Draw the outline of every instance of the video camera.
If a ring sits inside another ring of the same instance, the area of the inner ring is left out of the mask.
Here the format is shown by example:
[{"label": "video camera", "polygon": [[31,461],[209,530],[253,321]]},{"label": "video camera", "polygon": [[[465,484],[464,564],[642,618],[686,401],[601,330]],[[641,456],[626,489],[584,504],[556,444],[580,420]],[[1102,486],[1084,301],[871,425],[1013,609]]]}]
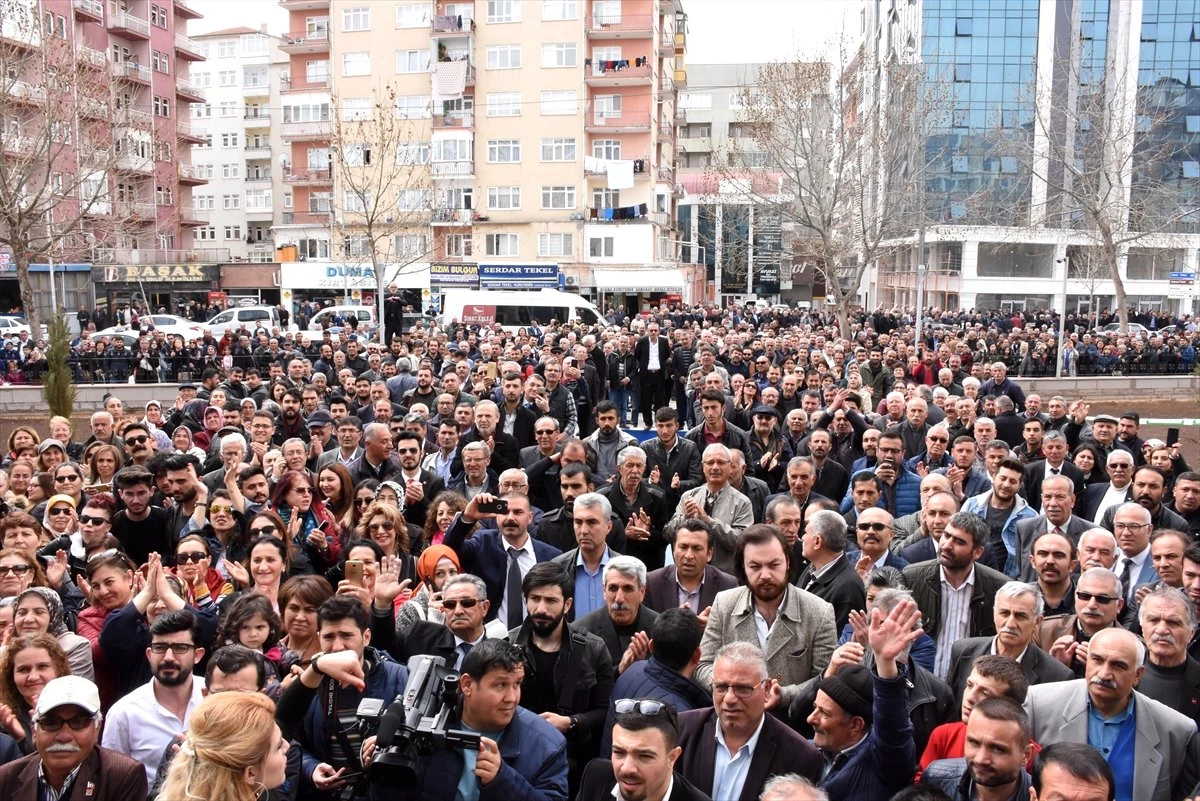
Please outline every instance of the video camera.
[{"label": "video camera", "polygon": [[416,784],[419,758],[438,750],[463,748],[478,750],[481,735],[457,729],[459,673],[446,667],[444,658],[424,655],[410,657],[408,664],[409,679],[405,690],[385,711],[383,700],[366,698],[361,701],[356,713],[363,738],[376,735],[376,751],[369,770],[372,778]]}]

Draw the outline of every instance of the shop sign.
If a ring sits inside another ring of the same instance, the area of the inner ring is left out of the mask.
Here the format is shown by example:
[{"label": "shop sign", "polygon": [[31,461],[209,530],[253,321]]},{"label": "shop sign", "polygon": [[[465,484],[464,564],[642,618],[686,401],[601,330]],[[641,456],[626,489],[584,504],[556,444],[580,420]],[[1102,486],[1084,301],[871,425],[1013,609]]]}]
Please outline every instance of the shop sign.
[{"label": "shop sign", "polygon": [[109,265],[102,268],[102,280],[109,283],[164,282],[208,282],[213,280],[211,269],[206,269],[206,265],[192,264],[164,264],[160,265],[150,264],[130,264],[128,265]]},{"label": "shop sign", "polygon": [[478,289],[480,279],[479,264],[464,264],[432,263],[430,269],[430,280],[431,286],[441,288],[459,288]]},{"label": "shop sign", "polygon": [[496,307],[493,305],[464,305],[461,320],[462,324],[468,326],[490,326],[496,321]]},{"label": "shop sign", "polygon": [[504,264],[478,264],[480,288],[486,290],[523,289],[557,289],[560,285],[560,270],[558,264],[532,264],[526,265]]}]

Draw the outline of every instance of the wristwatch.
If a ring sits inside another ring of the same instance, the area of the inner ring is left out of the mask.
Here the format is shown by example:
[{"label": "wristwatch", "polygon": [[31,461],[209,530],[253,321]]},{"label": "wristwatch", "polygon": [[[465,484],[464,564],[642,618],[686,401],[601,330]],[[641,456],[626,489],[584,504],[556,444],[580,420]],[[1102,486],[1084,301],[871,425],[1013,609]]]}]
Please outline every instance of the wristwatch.
[{"label": "wristwatch", "polygon": [[324,656],[323,652],[318,652],[311,657],[309,661],[309,666],[318,676],[327,676],[324,672],[319,669],[318,662],[319,657]]}]

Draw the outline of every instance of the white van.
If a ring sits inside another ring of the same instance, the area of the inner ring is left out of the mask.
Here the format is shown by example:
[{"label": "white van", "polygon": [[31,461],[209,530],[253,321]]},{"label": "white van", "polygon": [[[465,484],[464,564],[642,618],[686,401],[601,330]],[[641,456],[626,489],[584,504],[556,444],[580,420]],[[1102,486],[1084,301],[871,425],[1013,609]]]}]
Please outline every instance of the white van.
[{"label": "white van", "polygon": [[264,328],[269,332],[274,328],[278,328],[280,324],[278,309],[272,306],[240,306],[224,310],[202,325],[204,329],[210,329],[215,338],[221,338],[227,330],[237,331],[243,327],[252,334],[257,328]]},{"label": "white van", "polygon": [[508,332],[514,332],[536,321],[545,327],[552,319],[561,323],[576,320],[588,326],[600,323],[603,317],[596,307],[578,295],[551,289],[531,291],[448,290],[443,293],[441,321],[445,323],[454,320],[469,325],[489,326],[498,321]]}]

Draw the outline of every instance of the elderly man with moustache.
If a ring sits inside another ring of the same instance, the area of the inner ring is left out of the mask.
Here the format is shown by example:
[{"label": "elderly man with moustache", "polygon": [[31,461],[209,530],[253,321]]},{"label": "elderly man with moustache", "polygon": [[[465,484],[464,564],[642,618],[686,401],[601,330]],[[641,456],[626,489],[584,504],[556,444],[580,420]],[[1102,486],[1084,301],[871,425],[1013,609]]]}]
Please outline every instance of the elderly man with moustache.
[{"label": "elderly man with moustache", "polygon": [[1088,656],[1090,642],[1096,633],[1106,629],[1119,626],[1119,618],[1124,607],[1120,581],[1111,571],[1099,567],[1086,569],[1077,580],[1075,592],[1075,614],[1044,620],[1034,638],[1037,645],[1074,671],[1077,677],[1083,675]]},{"label": "elderly man with moustache", "polygon": [[1147,646],[1148,656],[1143,677],[1137,687],[1141,693],[1187,715],[1200,725],[1200,662],[1188,656],[1187,647],[1197,629],[1195,611],[1189,597],[1180,590],[1164,585],[1149,590],[1142,600],[1138,611],[1143,640]]},{"label": "elderly man with moustache", "polygon": [[1027,582],[1036,580],[1031,558],[1033,541],[1045,533],[1060,534],[1068,539],[1074,547],[1083,532],[1092,527],[1090,523],[1073,515],[1075,496],[1071,479],[1063,475],[1053,475],[1040,482],[1040,514],[1017,522],[1016,527],[1018,553],[1019,579]]},{"label": "elderly man with moustache", "polygon": [[1144,673],[1145,647],[1133,633],[1114,627],[1093,636],[1083,679],[1031,687],[1025,703],[1035,741],[1046,746],[1065,741],[1090,745],[1104,757],[1114,773],[1117,801],[1174,801],[1185,796],[1200,779],[1200,736],[1192,719],[1134,690]]}]

